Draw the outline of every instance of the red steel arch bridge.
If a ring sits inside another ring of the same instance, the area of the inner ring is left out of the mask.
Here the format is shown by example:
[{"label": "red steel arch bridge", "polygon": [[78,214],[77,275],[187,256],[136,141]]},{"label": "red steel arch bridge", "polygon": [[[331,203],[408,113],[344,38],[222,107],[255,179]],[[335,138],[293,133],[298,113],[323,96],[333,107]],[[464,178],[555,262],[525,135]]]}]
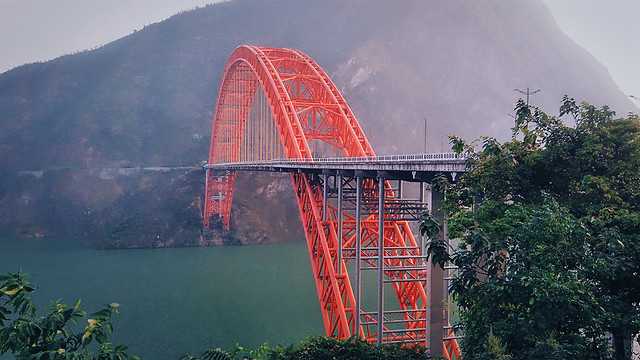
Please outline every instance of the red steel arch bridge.
[{"label": "red steel arch bridge", "polygon": [[[422,239],[413,235],[411,222],[418,219],[425,207],[424,189],[436,173],[444,173],[453,178],[465,169],[464,160],[451,153],[378,157],[344,98],[324,71],[308,56],[297,50],[243,45],[233,51],[224,70],[213,123],[210,153],[208,158],[204,215],[204,230],[218,225],[228,230],[235,176],[238,170],[290,172],[303,225],[327,336],[343,339],[358,336],[372,343],[398,343],[429,347],[431,352],[452,359],[461,357],[456,338],[451,330],[444,301],[446,272],[429,264],[423,252]],[[406,181],[420,183],[418,200],[404,200],[402,185]],[[432,211],[439,209],[440,194],[434,191],[429,196]],[[373,291],[363,283],[376,283]]]}]

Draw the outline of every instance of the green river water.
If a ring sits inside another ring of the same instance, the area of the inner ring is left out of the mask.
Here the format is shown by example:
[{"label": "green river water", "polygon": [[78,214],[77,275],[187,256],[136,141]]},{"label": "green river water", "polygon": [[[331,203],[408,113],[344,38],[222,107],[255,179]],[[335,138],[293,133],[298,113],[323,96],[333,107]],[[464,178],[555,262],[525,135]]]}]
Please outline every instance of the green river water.
[{"label": "green river water", "polygon": [[[237,343],[245,347],[254,348],[266,342],[273,346],[279,344],[288,345],[302,340],[311,334],[325,334],[307,249],[304,242],[291,242],[268,245],[237,247],[150,249],[142,250],[96,250],[80,242],[61,239],[14,239],[0,238],[0,273],[21,270],[32,274],[27,278],[39,288],[34,297],[39,308],[47,305],[50,300],[61,299],[62,303],[72,304],[81,297],[84,310],[90,313],[106,303],[116,302],[120,304],[121,317],[114,320],[115,334],[113,342],[128,345],[130,354],[138,355],[144,360],[177,359],[184,354],[199,355],[203,349],[219,347],[226,349]],[[11,357],[0,356],[4,360]]]}]

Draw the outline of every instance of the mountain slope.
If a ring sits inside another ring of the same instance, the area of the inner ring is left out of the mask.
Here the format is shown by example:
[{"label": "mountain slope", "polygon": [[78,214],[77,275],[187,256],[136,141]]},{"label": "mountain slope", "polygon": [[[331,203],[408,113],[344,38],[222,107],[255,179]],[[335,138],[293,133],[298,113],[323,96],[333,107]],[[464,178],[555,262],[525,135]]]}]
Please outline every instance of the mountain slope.
[{"label": "mountain slope", "polygon": [[[428,126],[427,151],[447,150],[446,134],[456,134],[473,140],[482,134],[506,139],[513,119],[508,115],[521,94],[512,90],[541,89],[530,101],[553,114],[564,94],[599,105],[607,104],[622,114],[636,109],[615,85],[604,67],[562,33],[541,1],[501,2],[470,0],[443,1],[329,0],[322,1],[236,0],[182,13],[98,49],[67,56],[45,63],[26,65],[0,75],[0,173],[5,174],[0,181],[0,234],[94,237],[111,240],[116,232],[119,246],[160,246],[160,241],[136,245],[137,233],[123,231],[123,223],[139,225],[143,221],[170,222],[171,216],[151,216],[152,211],[172,213],[166,204],[148,202],[150,191],[171,193],[172,182],[155,178],[153,187],[143,186],[146,176],[99,178],[101,168],[196,165],[207,158],[212,115],[222,72],[230,51],[241,44],[296,48],[310,55],[328,72],[351,106],[378,154],[422,152],[425,146],[424,132],[425,116]],[[243,209],[246,221],[259,223],[259,203]],[[91,200],[73,190],[86,188],[96,192]],[[99,212],[100,221],[82,216],[88,209]],[[18,171],[44,171],[45,176],[20,175]],[[278,229],[259,236],[274,241]],[[194,199],[186,198],[181,208],[192,206]],[[289,202],[289,213],[296,214],[295,203]],[[198,178],[199,171],[183,175]],[[74,201],[61,201],[59,194]],[[70,216],[76,220],[64,226]],[[201,193],[190,190],[191,197]],[[263,200],[278,202],[277,197]],[[50,180],[55,171],[57,181]],[[193,187],[199,182],[187,181]]]}]

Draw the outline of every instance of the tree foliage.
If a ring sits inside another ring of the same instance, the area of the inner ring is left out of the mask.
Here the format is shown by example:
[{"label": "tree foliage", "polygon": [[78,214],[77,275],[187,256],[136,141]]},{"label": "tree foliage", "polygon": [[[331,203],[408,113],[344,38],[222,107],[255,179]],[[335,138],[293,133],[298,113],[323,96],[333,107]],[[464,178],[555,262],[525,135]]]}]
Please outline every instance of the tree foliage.
[{"label": "tree foliage", "polygon": [[369,343],[356,337],[344,340],[322,336],[309,336],[304,342],[287,346],[278,346],[272,349],[266,344],[256,350],[249,350],[236,345],[229,352],[219,349],[206,349],[200,357],[195,357],[187,355],[182,357],[181,360],[211,360],[218,359],[222,360],[247,359],[282,360],[299,360],[303,359],[314,360],[333,360],[337,359],[370,360],[402,360],[435,359],[424,348],[418,347],[411,348],[403,347],[398,344],[382,346]]},{"label": "tree foliage", "polygon": [[299,345],[291,345],[287,347],[283,347],[279,346],[270,351],[267,358],[271,360],[286,360],[309,359],[325,360],[338,359],[349,359],[390,360],[433,359],[424,348],[416,347],[412,348],[402,347],[398,344],[379,346],[375,344],[371,344],[361,339],[354,337],[346,340],[342,340],[321,336],[310,336],[306,341]]},{"label": "tree foliage", "polygon": [[459,267],[459,275],[451,284],[450,290],[461,309],[461,319],[466,335],[463,348],[468,357],[474,359],[495,358],[497,350],[503,358],[522,359],[538,358],[587,359],[630,358],[628,341],[640,332],[640,170],[640,120],[636,114],[620,119],[606,106],[599,109],[587,103],[579,104],[565,96],[559,116],[570,115],[575,121],[575,126],[566,126],[560,118],[549,116],[539,109],[527,106],[521,99],[518,103],[512,141],[502,143],[487,137],[470,144],[456,137],[451,138],[454,151],[467,154],[470,171],[464,174],[457,183],[444,185],[446,199],[443,207],[447,220],[449,238],[460,238],[460,246],[450,250],[442,240],[432,240],[427,250],[441,267],[450,262]]},{"label": "tree foliage", "polygon": [[[126,353],[127,347],[122,345],[113,346],[109,342],[113,329],[111,319],[114,314],[118,314],[118,304],[114,303],[108,304],[102,309],[88,316],[81,308],[79,299],[72,307],[58,302],[51,303],[45,316],[38,316],[30,294],[37,289],[25,279],[25,273],[8,273],[0,276],[0,354],[13,354],[16,359],[53,359],[57,360],[82,359],[110,360],[137,359],[137,356],[130,356]],[[79,326],[78,321],[86,318],[86,324]]]}]

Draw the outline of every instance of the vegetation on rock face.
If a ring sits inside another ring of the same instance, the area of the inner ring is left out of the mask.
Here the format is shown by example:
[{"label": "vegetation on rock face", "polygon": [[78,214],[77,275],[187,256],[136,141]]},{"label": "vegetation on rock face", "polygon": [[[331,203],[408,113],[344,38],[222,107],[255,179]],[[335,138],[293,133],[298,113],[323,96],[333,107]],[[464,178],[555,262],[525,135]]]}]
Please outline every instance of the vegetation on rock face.
[{"label": "vegetation on rock face", "polygon": [[[233,231],[214,231],[202,234],[202,223],[205,174],[201,166],[190,168],[158,169],[122,168],[118,169],[88,170],[57,169],[0,176],[0,235],[12,237],[28,237],[35,236],[91,239],[96,247],[104,249],[234,245],[241,245],[303,239],[294,193],[291,189],[291,179],[288,175],[263,173],[258,176],[239,174],[236,179],[234,205],[231,218]],[[264,207],[274,211],[263,212]]]},{"label": "vegetation on rock face", "polygon": [[454,150],[468,156],[470,169],[456,184],[443,184],[446,200],[442,210],[446,213],[449,238],[461,240],[459,246],[449,252],[443,240],[433,240],[428,246],[428,252],[441,267],[450,262],[459,267],[459,275],[452,281],[450,290],[459,306],[465,337],[462,348],[467,357],[475,359],[509,358],[513,359],[550,358],[573,359],[630,359],[630,340],[640,332],[640,166],[640,120],[636,114],[620,119],[606,106],[599,109],[587,103],[578,104],[572,99],[564,97],[559,116],[568,115],[575,120],[575,127],[567,126],[559,119],[518,101],[512,141],[500,143],[491,138],[482,138],[482,151],[456,137],[451,138]]},{"label": "vegetation on rock face", "polygon": [[53,169],[40,172],[0,176],[0,187],[5,193],[0,206],[0,227],[2,236],[17,237],[41,236],[91,239],[98,248],[141,248],[198,245],[200,240],[204,178],[204,171],[200,167],[191,169],[151,170],[131,168],[94,170]]},{"label": "vegetation on rock face", "polygon": [[195,169],[182,173],[178,173],[169,178],[166,174],[159,174],[142,180],[140,186],[147,189],[139,189],[150,198],[138,199],[139,203],[133,203],[130,210],[121,213],[119,218],[111,224],[106,237],[96,244],[101,248],[152,248],[209,245],[215,245],[214,240],[206,240],[201,236],[202,222],[202,193],[204,186],[204,172],[200,169]]}]

